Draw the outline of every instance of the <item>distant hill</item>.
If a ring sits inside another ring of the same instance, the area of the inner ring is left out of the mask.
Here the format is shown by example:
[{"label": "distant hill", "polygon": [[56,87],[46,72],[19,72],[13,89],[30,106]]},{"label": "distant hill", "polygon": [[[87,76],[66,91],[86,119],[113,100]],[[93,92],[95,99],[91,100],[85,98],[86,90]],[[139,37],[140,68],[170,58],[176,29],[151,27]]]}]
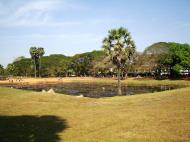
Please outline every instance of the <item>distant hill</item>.
[{"label": "distant hill", "polygon": [[140,71],[148,71],[152,70],[156,67],[157,63],[157,59],[158,60],[160,54],[166,53],[168,52],[171,45],[171,43],[165,42],[158,42],[156,43],[155,43],[146,48],[142,54],[138,54],[138,57],[136,63],[135,68]]},{"label": "distant hill", "polygon": [[155,43],[148,47],[144,50],[144,54],[149,55],[153,54],[154,55],[158,55],[163,53],[167,53],[169,49],[170,45],[170,43],[164,42],[157,42],[159,43]]}]

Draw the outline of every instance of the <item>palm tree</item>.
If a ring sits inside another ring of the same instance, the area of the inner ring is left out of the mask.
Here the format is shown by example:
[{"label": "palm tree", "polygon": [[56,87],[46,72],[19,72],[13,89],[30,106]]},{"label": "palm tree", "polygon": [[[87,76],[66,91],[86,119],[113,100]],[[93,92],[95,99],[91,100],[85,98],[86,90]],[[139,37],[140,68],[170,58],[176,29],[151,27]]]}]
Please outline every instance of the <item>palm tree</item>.
[{"label": "palm tree", "polygon": [[45,53],[44,48],[40,47],[38,48],[39,60],[39,77],[41,77],[41,59],[42,57]]},{"label": "palm tree", "polygon": [[31,47],[29,51],[32,59],[33,59],[34,63],[34,67],[35,79],[36,77],[37,64],[39,57],[39,55],[37,47]]},{"label": "palm tree", "polygon": [[108,32],[108,36],[104,38],[102,42],[103,42],[103,46],[104,50],[109,57],[112,62],[117,68],[118,86],[118,94],[120,95],[122,94],[121,89],[121,81],[120,83],[121,70],[128,62],[129,64],[135,52],[135,48],[136,48],[134,41],[132,39],[130,34],[126,28],[121,27],[118,29],[113,29],[109,31]]}]

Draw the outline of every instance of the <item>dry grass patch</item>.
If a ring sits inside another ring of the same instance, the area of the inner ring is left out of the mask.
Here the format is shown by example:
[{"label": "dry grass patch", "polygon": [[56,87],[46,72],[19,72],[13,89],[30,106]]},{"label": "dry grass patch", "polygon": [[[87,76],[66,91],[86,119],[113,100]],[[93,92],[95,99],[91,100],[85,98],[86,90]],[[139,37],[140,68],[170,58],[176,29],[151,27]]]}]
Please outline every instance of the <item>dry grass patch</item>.
[{"label": "dry grass patch", "polygon": [[[3,130],[0,126],[0,141],[6,140],[7,141],[18,141],[23,138],[23,141],[37,141],[44,140],[47,142],[93,142],[124,142],[128,141],[135,142],[139,141],[144,142],[177,142],[181,141],[186,142],[190,142],[190,87],[181,89],[156,93],[139,95],[124,97],[116,97],[96,99],[88,98],[79,98],[72,96],[57,94],[35,93],[37,92],[23,91],[14,89],[0,88],[0,123],[4,125]],[[15,129],[11,129],[10,124],[18,123]],[[60,130],[51,125],[54,124],[57,126],[61,125]],[[22,121],[26,125],[22,127]],[[25,132],[23,133],[22,128],[24,127]],[[47,126],[42,122],[47,122]],[[35,133],[35,130],[41,134]],[[48,140],[44,138],[48,136]],[[44,133],[39,131],[41,129]],[[15,136],[15,131],[17,131]]]}]

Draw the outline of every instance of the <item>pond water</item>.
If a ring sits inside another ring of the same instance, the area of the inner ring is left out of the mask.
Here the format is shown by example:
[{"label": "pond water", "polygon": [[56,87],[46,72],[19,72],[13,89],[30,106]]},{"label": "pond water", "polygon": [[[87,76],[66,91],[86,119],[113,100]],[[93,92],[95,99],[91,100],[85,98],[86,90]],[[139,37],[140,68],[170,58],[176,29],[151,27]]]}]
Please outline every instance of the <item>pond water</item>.
[{"label": "pond water", "polygon": [[[62,84],[49,84],[31,85],[23,86],[19,85],[11,86],[6,86],[20,89],[32,90],[39,91],[45,90],[47,91],[52,88],[55,92],[60,93],[78,96],[78,95],[82,95],[85,97],[99,98],[102,97],[110,97],[118,95],[117,92],[117,84],[108,84],[86,83],[66,83]],[[157,92],[174,89],[177,88],[182,88],[178,86],[159,85],[161,86],[137,86],[125,85],[123,84],[121,88],[123,96],[140,94],[145,93],[150,93]]]}]

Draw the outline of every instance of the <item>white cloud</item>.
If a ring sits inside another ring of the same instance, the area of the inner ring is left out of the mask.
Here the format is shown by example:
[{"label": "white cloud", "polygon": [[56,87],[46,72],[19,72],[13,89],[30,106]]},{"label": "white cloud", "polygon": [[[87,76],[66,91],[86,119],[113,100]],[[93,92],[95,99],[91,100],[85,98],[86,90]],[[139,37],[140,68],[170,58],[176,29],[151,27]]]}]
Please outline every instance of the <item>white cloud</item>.
[{"label": "white cloud", "polygon": [[53,1],[32,1],[34,2],[29,2],[22,5],[17,6],[16,4],[12,9],[10,5],[3,5],[1,2],[0,7],[10,7],[6,9],[4,9],[4,13],[0,13],[1,14],[0,23],[1,26],[17,26],[37,24],[37,23],[41,24],[47,21],[49,17],[48,15],[48,11],[50,11],[54,6],[54,5]]},{"label": "white cloud", "polygon": [[[63,27],[67,26],[69,27],[86,25],[87,24],[94,26],[94,25],[98,25],[121,24],[119,25],[132,23],[135,22],[127,19],[99,18],[93,17],[92,19],[70,20],[65,20],[64,18],[64,14],[69,12],[73,12],[72,9],[75,12],[79,12],[83,10],[87,12],[92,9],[89,9],[84,5],[79,4],[79,3],[63,0],[33,0],[31,1],[24,1],[20,3],[16,3],[10,4],[10,2],[6,5],[0,1],[0,9],[2,9],[0,12],[0,26],[3,27],[13,27],[17,26],[22,27],[56,27],[58,26]],[[56,15],[57,13],[60,15]],[[55,15],[59,17],[55,17]]]},{"label": "white cloud", "polygon": [[[79,9],[77,10],[84,9],[85,9],[85,7],[80,5],[69,3],[65,1],[61,0],[33,0],[35,1],[30,1],[26,3],[27,2],[17,5],[15,3],[15,5],[12,9],[10,5],[2,5],[4,4],[0,2],[0,8],[4,9],[3,10],[3,12],[0,12],[0,26],[28,26],[26,27],[35,26],[61,26],[70,25],[68,24],[75,25],[80,23],[78,22],[72,21],[64,22],[60,22],[52,16],[52,13],[57,10],[61,10],[61,11],[73,9]],[[9,7],[6,9],[2,7],[4,7]]]},{"label": "white cloud", "polygon": [[25,5],[18,8],[14,15],[17,17],[21,17],[25,16],[24,17],[28,15],[31,15],[33,12],[44,13],[52,9],[53,8],[55,3],[52,1],[33,1],[35,2],[30,2],[25,4]]}]

